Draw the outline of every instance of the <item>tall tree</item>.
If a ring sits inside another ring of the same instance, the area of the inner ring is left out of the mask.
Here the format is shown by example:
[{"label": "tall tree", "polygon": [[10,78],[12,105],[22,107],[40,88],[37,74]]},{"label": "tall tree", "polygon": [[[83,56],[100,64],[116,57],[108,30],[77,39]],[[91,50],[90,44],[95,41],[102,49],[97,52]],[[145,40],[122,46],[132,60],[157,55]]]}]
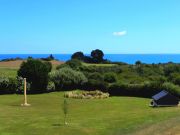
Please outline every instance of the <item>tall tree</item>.
[{"label": "tall tree", "polygon": [[71,60],[72,59],[84,60],[84,56],[83,52],[76,52],[71,56]]},{"label": "tall tree", "polygon": [[102,51],[98,49],[95,50],[94,49],[91,53],[91,56],[93,59],[95,63],[99,63],[103,61],[104,54],[103,51]]}]

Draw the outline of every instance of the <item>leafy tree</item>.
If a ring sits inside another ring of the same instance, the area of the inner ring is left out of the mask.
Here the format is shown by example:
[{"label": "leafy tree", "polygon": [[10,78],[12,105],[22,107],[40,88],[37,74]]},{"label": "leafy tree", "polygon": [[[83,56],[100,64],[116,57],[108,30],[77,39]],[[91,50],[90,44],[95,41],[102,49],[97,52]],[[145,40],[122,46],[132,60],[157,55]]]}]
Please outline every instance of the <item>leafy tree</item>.
[{"label": "leafy tree", "polygon": [[45,91],[48,83],[48,74],[50,71],[50,67],[51,67],[49,63],[48,64],[43,62],[39,60],[33,59],[28,59],[25,63],[25,60],[21,65],[19,70],[18,71],[18,76],[25,78],[27,78],[27,83],[28,81],[31,85],[31,92],[33,92],[37,93]]},{"label": "leafy tree", "polygon": [[141,61],[136,61],[135,64],[137,65],[141,65],[142,64]]},{"label": "leafy tree", "polygon": [[55,59],[53,55],[51,53],[49,56],[45,58],[41,58],[41,60],[50,61]]},{"label": "leafy tree", "polygon": [[51,54],[50,53],[49,59],[54,60],[54,56]]},{"label": "leafy tree", "polygon": [[83,52],[75,52],[71,57],[71,59],[77,59],[83,61],[84,60],[84,56]]},{"label": "leafy tree", "polygon": [[102,51],[98,49],[95,50],[94,49],[91,53],[91,56],[93,59],[95,63],[99,63],[103,61],[104,54],[103,51]]}]

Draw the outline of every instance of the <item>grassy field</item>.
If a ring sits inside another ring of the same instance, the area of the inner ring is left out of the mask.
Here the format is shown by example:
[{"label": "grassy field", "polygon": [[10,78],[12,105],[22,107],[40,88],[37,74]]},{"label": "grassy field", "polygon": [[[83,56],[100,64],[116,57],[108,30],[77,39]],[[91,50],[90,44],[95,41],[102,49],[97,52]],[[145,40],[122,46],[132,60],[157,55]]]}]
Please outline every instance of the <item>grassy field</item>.
[{"label": "grassy field", "polygon": [[180,129],[180,114],[179,116],[180,108],[177,107],[152,108],[148,106],[150,99],[127,97],[111,97],[107,99],[93,99],[89,100],[85,99],[68,99],[69,109],[67,122],[70,123],[66,126],[63,125],[64,116],[62,110],[63,96],[63,92],[56,92],[52,93],[35,95],[29,95],[28,98],[31,105],[30,107],[21,107],[20,104],[22,103],[23,97],[22,95],[0,95],[0,134],[3,135],[70,135],[121,135],[130,134],[143,135],[150,134],[148,135],[167,134],[176,134]]},{"label": "grassy field", "polygon": [[[15,61],[1,62],[0,63],[0,76],[13,77],[11,78],[16,77],[17,73],[18,70],[20,66],[23,61],[21,60],[17,60]],[[57,61],[53,60],[55,61],[51,61],[53,70],[56,69],[57,66],[63,63],[64,62]]]},{"label": "grassy field", "polygon": [[0,75],[6,77],[12,77],[12,78],[16,77],[17,73],[17,69],[11,68],[1,68],[0,66]]},{"label": "grassy field", "polygon": [[[180,114],[179,116],[180,108],[178,107],[172,107],[152,108],[148,106],[151,99],[128,97],[111,97],[107,99],[93,99],[89,100],[85,99],[68,99],[69,109],[67,122],[69,122],[67,126],[63,126],[64,117],[62,109],[63,97],[63,92],[55,92],[53,93],[32,95],[28,95],[28,99],[32,106],[28,107],[21,107],[20,105],[23,100],[23,95],[0,95],[0,135],[93,135],[152,135],[175,135],[180,133]],[[22,61],[16,62],[0,62],[0,74],[4,76],[15,77],[18,69]],[[53,66],[54,70],[59,63],[54,61]],[[100,66],[113,66],[106,64],[108,65],[101,64]],[[88,66],[93,64],[85,64]]]}]

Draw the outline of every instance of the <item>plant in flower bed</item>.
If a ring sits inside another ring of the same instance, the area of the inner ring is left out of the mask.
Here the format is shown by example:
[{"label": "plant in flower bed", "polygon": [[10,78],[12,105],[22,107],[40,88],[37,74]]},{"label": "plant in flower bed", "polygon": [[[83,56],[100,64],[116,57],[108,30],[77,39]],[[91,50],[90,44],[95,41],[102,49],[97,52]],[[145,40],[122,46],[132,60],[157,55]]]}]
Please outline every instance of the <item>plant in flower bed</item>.
[{"label": "plant in flower bed", "polygon": [[64,96],[67,98],[71,98],[82,99],[101,99],[108,98],[109,97],[109,93],[105,93],[98,90],[94,91],[88,91],[74,90],[76,91],[65,92]]}]

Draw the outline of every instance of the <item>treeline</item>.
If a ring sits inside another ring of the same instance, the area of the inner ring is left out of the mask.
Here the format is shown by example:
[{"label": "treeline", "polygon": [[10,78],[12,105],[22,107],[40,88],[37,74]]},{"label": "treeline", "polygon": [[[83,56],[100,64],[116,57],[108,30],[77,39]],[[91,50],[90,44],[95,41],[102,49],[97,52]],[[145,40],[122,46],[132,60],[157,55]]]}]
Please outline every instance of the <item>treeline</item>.
[{"label": "treeline", "polygon": [[175,95],[180,97],[180,64],[171,63],[161,64],[148,64],[142,63],[138,60],[135,65],[130,65],[119,62],[120,63],[113,64],[109,61],[110,65],[103,66],[103,64],[98,64],[104,62],[103,55],[99,55],[100,50],[94,50],[92,55],[87,57],[93,60],[90,63],[94,60],[96,64],[86,64],[84,58],[88,56],[79,57],[79,52],[72,55],[72,59],[63,64],[58,66],[52,70],[52,66],[50,62],[43,62],[43,61],[30,58],[25,62],[23,62],[18,72],[17,78],[13,80],[12,79],[6,80],[9,78],[0,78],[0,87],[1,93],[22,93],[22,88],[23,84],[17,79],[27,78],[28,84],[28,93],[40,93],[56,91],[61,91],[78,89],[91,91],[94,90],[99,90],[105,92],[109,92],[111,96],[131,96],[150,97],[158,92],[162,90],[166,90],[170,92]]},{"label": "treeline", "polygon": [[[19,57],[15,57],[17,58],[7,58],[0,60],[0,62],[6,62],[10,61],[23,60],[27,60]],[[39,60],[48,61],[55,60],[54,56],[51,54],[47,57],[43,58],[39,58]],[[26,59],[32,59],[34,58],[30,56]]]},{"label": "treeline", "polygon": [[75,52],[71,57],[71,59],[76,59],[86,63],[110,63],[110,61],[106,59],[102,58],[104,57],[104,54],[102,50],[96,49],[97,50],[93,50],[92,49],[91,54],[90,56],[83,55],[85,54],[82,52]]}]

